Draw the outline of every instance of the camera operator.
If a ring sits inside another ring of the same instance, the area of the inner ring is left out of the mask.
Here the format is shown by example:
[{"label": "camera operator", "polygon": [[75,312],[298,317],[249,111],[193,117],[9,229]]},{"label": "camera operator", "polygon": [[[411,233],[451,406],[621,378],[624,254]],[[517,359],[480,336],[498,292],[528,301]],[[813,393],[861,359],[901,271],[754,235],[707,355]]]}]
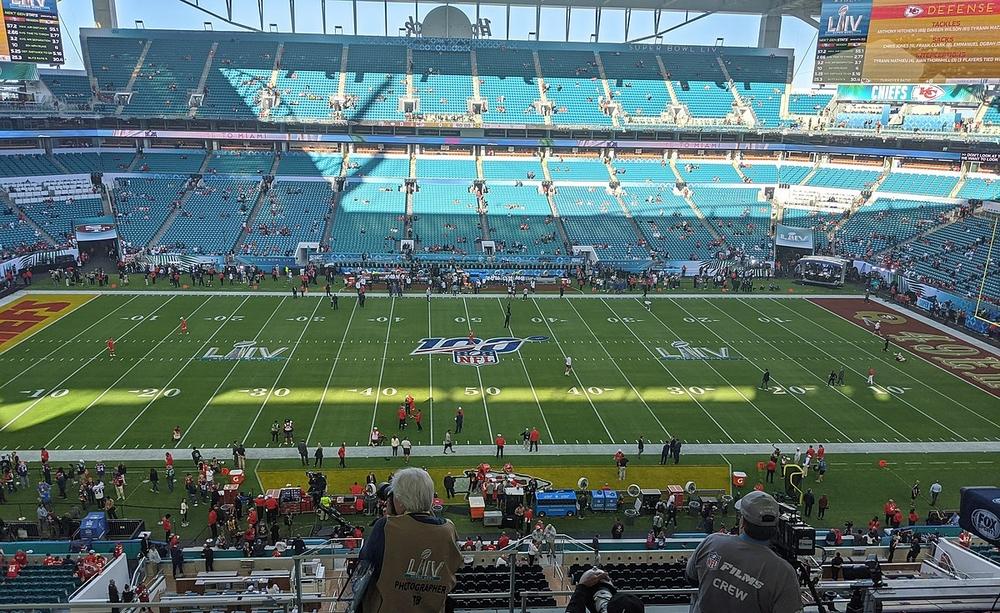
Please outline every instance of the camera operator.
[{"label": "camera operator", "polygon": [[637,598],[631,595],[617,594],[610,577],[607,572],[596,567],[590,569],[583,573],[566,608],[566,613],[641,613],[645,610],[643,603]]},{"label": "camera operator", "polygon": [[387,515],[376,522],[359,555],[359,563],[352,581],[355,610],[365,613],[394,613],[398,611],[436,613],[446,610],[446,596],[456,585],[456,572],[463,562],[457,543],[457,535],[454,525],[448,520],[431,515],[435,486],[427,472],[418,468],[405,468],[395,473],[391,483],[380,488],[387,497]]},{"label": "camera operator", "polygon": [[742,497],[735,506],[741,517],[739,535],[711,534],[701,543],[689,559],[686,573],[689,579],[697,582],[699,591],[691,606],[691,613],[725,611],[729,613],[797,613],[803,610],[798,577],[793,567],[770,549],[769,543],[776,534],[779,518],[779,505],[773,497],[763,491],[753,491]]}]

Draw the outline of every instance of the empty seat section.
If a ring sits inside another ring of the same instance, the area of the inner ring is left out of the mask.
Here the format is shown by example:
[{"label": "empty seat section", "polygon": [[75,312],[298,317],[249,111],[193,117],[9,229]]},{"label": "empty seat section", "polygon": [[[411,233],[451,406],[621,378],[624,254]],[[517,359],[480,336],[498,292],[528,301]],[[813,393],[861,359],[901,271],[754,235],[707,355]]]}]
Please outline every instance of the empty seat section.
[{"label": "empty seat section", "polygon": [[478,177],[475,159],[471,157],[447,156],[416,158],[416,175],[418,179],[431,178],[454,178],[469,179],[470,183]]},{"label": "empty seat section", "polygon": [[179,178],[161,178],[146,177],[142,178],[117,178],[114,183],[112,196],[117,217],[118,228],[123,240],[132,247],[141,248],[147,245],[182,197],[187,181]]},{"label": "empty seat section", "polygon": [[53,164],[51,160],[44,154],[7,154],[0,156],[0,176],[7,177],[23,177],[62,174],[63,171]]},{"label": "empty seat section", "polygon": [[59,72],[61,73],[40,73],[39,78],[58,103],[59,108],[84,109],[89,108],[93,95],[92,87],[89,75],[85,74],[72,74]]},{"label": "empty seat section", "polygon": [[338,153],[292,152],[281,153],[276,174],[278,176],[316,176],[333,177],[338,176],[342,173],[343,157]]},{"label": "empty seat section", "polygon": [[193,174],[199,171],[205,159],[205,152],[200,150],[191,150],[185,151],[181,150],[161,153],[154,150],[146,150],[140,157],[135,166],[135,171],[141,172],[187,174]]},{"label": "empty seat section", "polygon": [[339,200],[338,208],[335,214],[331,236],[331,251],[340,254],[385,254],[398,252],[397,241],[404,238],[406,203],[405,193],[399,190],[401,183],[374,183],[349,180]]},{"label": "empty seat section", "polygon": [[668,164],[663,159],[642,159],[618,157],[613,160],[612,164],[617,172],[618,180],[623,183],[640,182],[665,183],[674,184],[676,178]]},{"label": "empty seat section", "polygon": [[565,51],[539,50],[538,53],[541,64],[547,99],[553,103],[553,123],[565,125],[611,126],[611,119],[600,110],[600,101],[606,95],[602,85],[594,54],[588,51]]},{"label": "empty seat section", "polygon": [[648,53],[634,53],[602,52],[601,58],[609,86],[614,100],[620,103],[623,111],[629,115],[659,117],[669,106],[671,101],[655,55]]},{"label": "empty seat section", "polygon": [[782,184],[797,185],[807,176],[812,169],[812,165],[796,165],[784,164],[778,165],[751,160],[740,162],[740,171],[754,183],[759,184]]},{"label": "empty seat section", "polygon": [[125,115],[186,116],[190,109],[189,104],[190,94],[196,91],[212,45],[210,41],[190,38],[181,40],[160,38],[153,41],[133,85],[131,100],[124,110]]},{"label": "empty seat section", "polygon": [[958,197],[968,199],[1000,199],[1000,180],[990,177],[968,175],[962,187],[960,188]]},{"label": "empty seat section", "polygon": [[270,173],[274,157],[272,153],[268,152],[234,151],[217,151],[212,153],[206,168],[206,175],[218,174],[222,175],[231,174],[244,174],[264,176]]},{"label": "empty seat section", "polygon": [[418,242],[419,250],[426,253],[447,253],[472,254],[480,251],[477,241],[483,237],[477,207],[477,198],[468,191],[468,186],[459,184],[446,184],[420,183],[420,190],[413,195],[413,215],[412,224],[414,237]]},{"label": "empty seat section", "polygon": [[348,46],[348,57],[346,69],[346,93],[354,98],[353,106],[346,111],[347,118],[354,120],[378,121],[401,120],[406,118],[399,110],[399,98],[406,95],[406,49],[397,46],[361,45],[353,45]]},{"label": "empty seat section", "polygon": [[608,195],[603,187],[575,187],[563,186],[558,188],[554,200],[561,217],[570,242],[577,245],[592,245],[600,259],[622,260],[644,259],[649,257],[648,250],[639,244],[639,239],[614,196]]},{"label": "empty seat section", "polygon": [[538,182],[517,187],[509,185],[488,185],[489,190],[485,197],[487,204],[487,221],[489,225],[491,239],[497,242],[498,252],[512,254],[551,255],[563,249],[547,198],[538,192]]},{"label": "empty seat section", "polygon": [[89,57],[92,74],[97,80],[99,91],[112,93],[125,91],[146,43],[146,39],[103,37],[88,37],[86,50]]},{"label": "empty seat section", "polygon": [[330,96],[338,93],[340,81],[340,68],[343,49],[341,44],[286,42],[284,48],[275,85],[281,100],[269,113],[269,119],[307,122],[330,119],[334,116],[329,102]]},{"label": "empty seat section", "polygon": [[185,203],[181,212],[174,220],[160,241],[160,245],[181,252],[193,253],[224,254],[231,252],[252,208],[256,202],[260,185],[260,179],[227,179],[206,177],[193,192]]},{"label": "empty seat section", "polygon": [[532,51],[510,47],[510,48],[476,49],[477,67],[480,83],[480,95],[488,101],[488,111],[483,114],[483,121],[487,123],[504,124],[540,123],[541,119],[532,104],[540,98],[539,89]]},{"label": "empty seat section", "polygon": [[784,93],[785,83],[741,83],[737,82],[737,90],[742,99],[753,111],[757,120],[757,127],[766,128],[775,128],[782,124],[780,113],[781,99]]},{"label": "empty seat section", "polygon": [[686,105],[693,117],[720,119],[726,117],[732,110],[735,100],[726,83],[726,78],[714,56],[708,55],[696,62],[687,54],[660,55],[673,82],[673,88],[679,102]]},{"label": "empty seat section", "polygon": [[54,159],[71,173],[80,174],[89,174],[95,172],[109,173],[126,172],[135,156],[135,151],[123,152],[103,151],[105,152],[67,153],[56,153]]},{"label": "empty seat section", "polygon": [[845,252],[858,256],[869,256],[902,242],[943,222],[945,214],[956,207],[949,205],[900,199],[880,197],[856,210],[837,232],[836,239]]},{"label": "empty seat section", "polygon": [[256,42],[242,39],[238,41],[220,41],[216,50],[205,85],[203,105],[197,111],[197,117],[236,120],[256,120],[260,114],[258,103],[260,94],[268,84],[271,77],[278,46],[276,42]]},{"label": "empty seat section", "polygon": [[940,228],[907,245],[905,253],[898,254],[908,277],[921,282],[930,282],[937,286],[970,293],[978,297],[981,286],[984,294],[993,295],[1000,293],[1000,278],[995,275],[987,275],[984,282],[983,271],[987,262],[995,221],[989,218],[969,215],[952,224]]},{"label": "empty seat section", "polygon": [[483,162],[484,175],[487,181],[492,179],[499,180],[540,180],[544,178],[540,162],[537,158],[530,157],[518,158],[508,158],[484,157]]},{"label": "empty seat section", "polygon": [[387,178],[406,178],[410,176],[409,158],[397,156],[371,156],[356,154],[352,154],[348,161],[347,176],[356,178],[367,177],[378,179]]},{"label": "empty seat section", "polygon": [[919,194],[931,196],[947,197],[958,182],[958,175],[950,175],[893,171],[879,187],[879,191],[909,194]]},{"label": "empty seat section", "polygon": [[878,179],[883,170],[872,170],[838,167],[826,165],[819,168],[806,184],[810,186],[863,191],[867,189]]},{"label": "empty seat section", "polygon": [[740,183],[743,181],[732,164],[733,163],[716,161],[703,161],[695,159],[686,160],[678,159],[675,164],[678,172],[683,180],[688,183]]},{"label": "empty seat section", "polygon": [[699,186],[693,189],[691,198],[727,244],[757,258],[768,258],[772,250],[770,235],[771,217],[772,206],[769,202],[758,200],[759,189],[730,189]]},{"label": "empty seat section", "polygon": [[710,231],[695,214],[693,209],[682,196],[673,193],[673,184],[657,186],[631,185],[624,188],[622,199],[651,249],[664,259],[682,259],[699,260],[710,259],[717,249]]},{"label": "empty seat section", "polygon": [[419,111],[423,115],[466,115],[468,110],[467,101],[472,97],[471,56],[468,51],[435,51],[413,50],[413,94],[420,99]]},{"label": "empty seat section", "polygon": [[261,256],[293,256],[299,242],[317,242],[321,240],[328,215],[332,208],[334,193],[327,181],[302,181],[278,180],[271,186],[257,215],[249,224],[250,230],[241,249],[243,253]]},{"label": "empty seat section", "polygon": [[833,97],[833,94],[792,94],[789,99],[789,111],[791,114],[804,115],[819,115],[829,104]]},{"label": "empty seat section", "polygon": [[552,180],[556,182],[565,181],[579,181],[608,183],[610,179],[609,171],[603,161],[599,159],[590,159],[571,157],[561,159],[557,156],[549,159],[548,164],[549,173]]}]

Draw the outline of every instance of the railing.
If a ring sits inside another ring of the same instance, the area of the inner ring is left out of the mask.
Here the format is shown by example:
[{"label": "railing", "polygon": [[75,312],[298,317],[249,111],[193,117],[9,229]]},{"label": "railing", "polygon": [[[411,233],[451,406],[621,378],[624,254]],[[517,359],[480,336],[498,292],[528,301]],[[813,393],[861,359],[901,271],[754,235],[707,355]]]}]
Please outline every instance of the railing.
[{"label": "railing", "polygon": [[[617,590],[616,593],[620,594],[640,596],[646,595],[667,596],[691,596],[698,593],[698,588],[665,588],[663,589],[627,590]],[[521,613],[525,613],[529,611],[528,606],[528,599],[534,597],[570,596],[575,592],[571,591],[522,591],[520,594],[520,609]]]}]

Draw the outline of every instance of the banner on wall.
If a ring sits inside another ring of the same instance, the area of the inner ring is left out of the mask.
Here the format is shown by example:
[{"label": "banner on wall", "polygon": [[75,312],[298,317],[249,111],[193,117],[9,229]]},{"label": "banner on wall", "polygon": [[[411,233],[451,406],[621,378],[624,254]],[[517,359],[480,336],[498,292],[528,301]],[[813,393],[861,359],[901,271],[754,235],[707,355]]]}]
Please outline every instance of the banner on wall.
[{"label": "banner on wall", "polygon": [[74,220],[74,230],[77,242],[104,240],[117,238],[118,235],[116,222],[114,216],[101,216],[97,217],[78,218]]},{"label": "banner on wall", "polygon": [[814,249],[814,233],[812,229],[789,226],[778,224],[775,237],[775,245],[778,246],[810,250]]},{"label": "banner on wall", "polygon": [[984,93],[983,87],[978,85],[943,85],[925,84],[903,85],[868,85],[851,84],[847,85],[839,85],[837,91],[837,100],[844,102],[869,102],[873,103],[884,102],[928,103],[977,106],[981,103]]}]

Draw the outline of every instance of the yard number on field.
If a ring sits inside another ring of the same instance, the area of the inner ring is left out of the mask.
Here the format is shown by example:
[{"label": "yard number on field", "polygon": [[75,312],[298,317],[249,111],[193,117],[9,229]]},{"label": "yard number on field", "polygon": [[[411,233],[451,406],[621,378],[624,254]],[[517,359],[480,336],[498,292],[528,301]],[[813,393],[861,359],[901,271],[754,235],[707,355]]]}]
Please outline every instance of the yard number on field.
[{"label": "yard number on field", "polygon": [[600,395],[608,391],[612,391],[616,388],[591,387],[579,388],[573,386],[566,392],[572,395],[581,395],[585,394],[594,395]]},{"label": "yard number on field", "polygon": [[875,394],[882,395],[893,394],[900,395],[905,393],[905,391],[912,388],[906,387],[901,387],[889,385],[890,386],[883,386],[874,385],[868,386]]},{"label": "yard number on field", "polygon": [[147,315],[140,314],[132,316],[124,316],[120,318],[123,320],[138,321],[142,321],[146,320],[151,321],[155,321],[158,319],[158,315]]},{"label": "yard number on field", "polygon": [[785,395],[789,393],[799,395],[803,395],[810,391],[812,391],[816,388],[812,386],[790,386],[786,387],[780,386],[770,386],[768,389],[775,395]]},{"label": "yard number on field", "polygon": [[[372,387],[362,388],[364,389],[352,388],[347,391],[358,393],[365,396],[371,396],[380,391],[376,388]],[[381,390],[380,394],[383,396],[394,396],[398,394],[397,388],[391,387],[386,387]]]},{"label": "yard number on field", "polygon": [[311,316],[301,315],[301,316],[286,318],[287,321],[305,322],[309,321],[320,322],[325,321],[325,316]]},{"label": "yard number on field", "polygon": [[[465,387],[464,394],[468,396],[474,396],[479,394],[480,390],[475,387]],[[484,390],[487,395],[496,396],[500,394],[501,392],[500,388],[494,387],[488,387]]]},{"label": "yard number on field", "polygon": [[246,393],[252,397],[263,397],[271,393],[275,396],[279,397],[288,396],[290,392],[290,388],[274,388],[273,390],[269,388],[252,388],[237,390],[242,393]]},{"label": "yard number on field", "polygon": [[[370,317],[368,321],[374,322],[385,323],[389,322],[390,317],[383,316],[372,318]],[[399,323],[405,319],[402,317],[393,317],[392,319],[393,323]],[[321,320],[321,318],[315,320]]]},{"label": "yard number on field", "polygon": [[782,324],[789,323],[792,321],[776,317],[768,317],[762,316],[757,318],[759,322],[764,323],[769,323]]},{"label": "yard number on field", "polygon": [[532,317],[531,320],[532,323],[542,323],[546,322],[553,323],[557,323],[566,322],[566,320],[553,317],[548,317],[544,319],[539,317]]},{"label": "yard number on field", "polygon": [[671,386],[666,388],[671,394],[678,395],[685,394],[685,393],[693,395],[702,395],[707,392],[717,390],[713,387],[701,387],[697,386],[683,387]]},{"label": "yard number on field", "polygon": [[129,392],[137,395],[137,397],[144,398],[155,398],[160,395],[167,397],[174,397],[180,394],[181,390],[178,388],[168,388],[164,389],[154,388],[145,388],[141,389],[128,390]]},{"label": "yard number on field", "polygon": [[246,317],[243,315],[218,315],[214,316],[207,316],[203,318],[207,321],[215,321],[219,322],[232,321],[243,321]]},{"label": "yard number on field", "polygon": [[27,394],[29,398],[39,398],[46,397],[58,398],[66,396],[70,391],[64,387],[59,389],[54,389],[50,390],[46,389],[26,390],[21,391],[22,394]]}]

